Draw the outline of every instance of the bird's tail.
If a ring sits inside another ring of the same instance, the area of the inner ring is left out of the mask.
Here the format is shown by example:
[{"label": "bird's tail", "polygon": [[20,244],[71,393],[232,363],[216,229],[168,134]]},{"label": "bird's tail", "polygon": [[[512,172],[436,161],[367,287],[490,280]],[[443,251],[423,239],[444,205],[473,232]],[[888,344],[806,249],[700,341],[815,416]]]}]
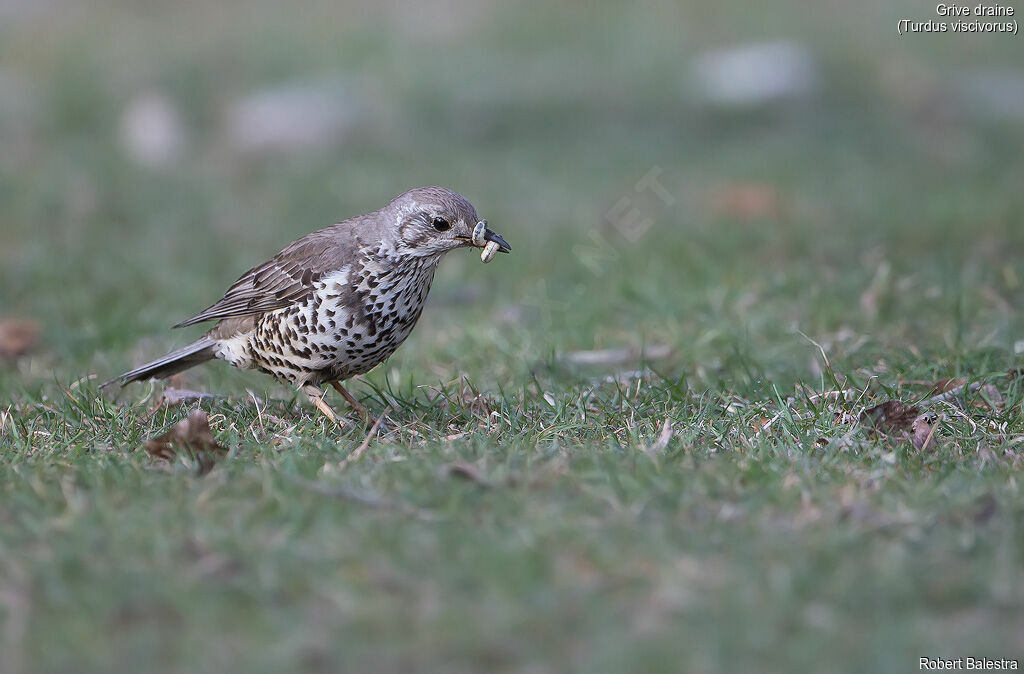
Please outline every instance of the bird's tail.
[{"label": "bird's tail", "polygon": [[117,381],[122,386],[132,382],[156,378],[162,379],[214,358],[215,354],[214,348],[216,343],[213,339],[205,336],[191,344],[167,354],[160,358],[123,374],[101,385],[101,389]]}]

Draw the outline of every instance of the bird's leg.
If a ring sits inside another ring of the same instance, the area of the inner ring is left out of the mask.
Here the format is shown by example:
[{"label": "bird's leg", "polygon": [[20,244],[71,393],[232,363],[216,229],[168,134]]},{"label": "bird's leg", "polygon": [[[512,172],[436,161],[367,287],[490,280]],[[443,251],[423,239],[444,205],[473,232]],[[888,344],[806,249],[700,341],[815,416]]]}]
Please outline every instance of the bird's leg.
[{"label": "bird's leg", "polygon": [[333,381],[329,383],[348,403],[357,413],[365,423],[370,423],[371,417],[366,407],[360,403],[343,387],[339,381]]},{"label": "bird's leg", "polygon": [[311,403],[335,425],[343,425],[338,419],[331,407],[324,402],[324,392],[314,386],[308,385],[301,388],[308,397]]}]

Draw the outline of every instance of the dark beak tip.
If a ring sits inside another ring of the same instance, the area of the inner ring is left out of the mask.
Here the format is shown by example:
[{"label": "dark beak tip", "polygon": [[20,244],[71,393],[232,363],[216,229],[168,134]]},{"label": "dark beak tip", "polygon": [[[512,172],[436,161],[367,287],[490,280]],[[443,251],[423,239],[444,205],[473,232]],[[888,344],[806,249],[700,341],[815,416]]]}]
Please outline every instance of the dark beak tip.
[{"label": "dark beak tip", "polygon": [[506,253],[511,253],[511,246],[499,235],[493,232],[489,232],[485,237],[486,240],[496,242],[499,246],[499,252]]}]

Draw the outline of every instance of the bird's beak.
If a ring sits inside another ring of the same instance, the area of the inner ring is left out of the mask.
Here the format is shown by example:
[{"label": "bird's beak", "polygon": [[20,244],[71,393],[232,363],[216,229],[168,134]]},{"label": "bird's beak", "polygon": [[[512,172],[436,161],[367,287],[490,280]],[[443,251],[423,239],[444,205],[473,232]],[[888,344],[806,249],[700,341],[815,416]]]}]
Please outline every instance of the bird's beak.
[{"label": "bird's beak", "polygon": [[484,236],[484,239],[489,242],[493,241],[499,245],[498,251],[504,253],[511,253],[511,246],[498,234],[491,230],[487,229]]},{"label": "bird's beak", "polygon": [[510,253],[511,249],[510,245],[498,234],[487,227],[487,220],[482,220],[475,226],[472,237],[462,236],[455,237],[458,239],[469,242],[473,246],[481,248],[485,247],[490,242],[497,243],[499,252]]}]

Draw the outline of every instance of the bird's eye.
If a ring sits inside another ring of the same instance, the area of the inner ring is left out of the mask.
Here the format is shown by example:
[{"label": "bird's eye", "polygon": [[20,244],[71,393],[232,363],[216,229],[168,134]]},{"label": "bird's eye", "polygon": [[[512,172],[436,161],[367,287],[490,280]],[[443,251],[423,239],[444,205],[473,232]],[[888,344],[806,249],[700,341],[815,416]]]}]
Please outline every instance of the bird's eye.
[{"label": "bird's eye", "polygon": [[433,220],[432,224],[435,229],[440,232],[447,231],[451,226],[448,220],[441,216],[436,216]]}]

